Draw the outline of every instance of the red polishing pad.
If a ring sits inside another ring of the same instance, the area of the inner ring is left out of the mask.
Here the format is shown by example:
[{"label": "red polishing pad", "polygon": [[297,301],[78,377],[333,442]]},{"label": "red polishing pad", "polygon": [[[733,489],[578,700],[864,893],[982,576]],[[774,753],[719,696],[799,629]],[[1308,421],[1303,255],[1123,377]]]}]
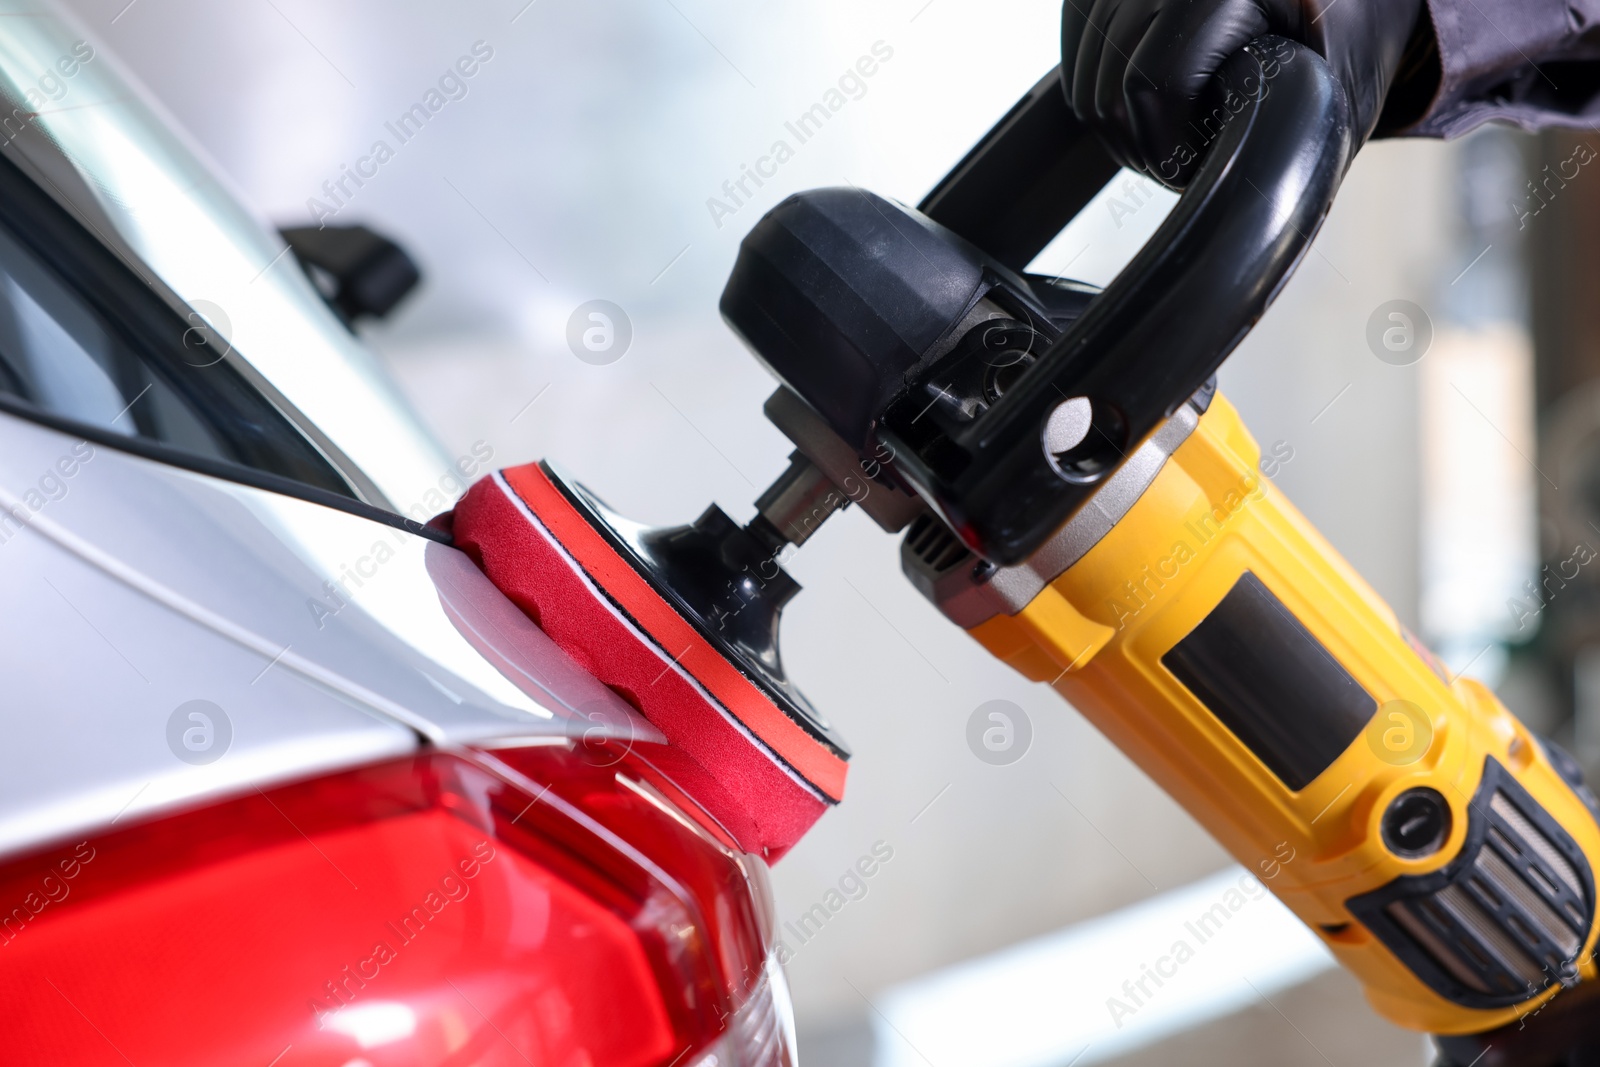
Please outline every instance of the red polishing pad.
[{"label": "red polishing pad", "polygon": [[475,560],[492,582],[583,667],[638,708],[692,764],[678,780],[743,848],[775,860],[797,841],[830,805],[842,799],[847,754],[813,715],[797,706],[801,699],[732,654],[650,580],[639,558],[598,527],[607,521],[589,499],[536,463],[501,471],[474,484],[454,508],[453,543]]}]

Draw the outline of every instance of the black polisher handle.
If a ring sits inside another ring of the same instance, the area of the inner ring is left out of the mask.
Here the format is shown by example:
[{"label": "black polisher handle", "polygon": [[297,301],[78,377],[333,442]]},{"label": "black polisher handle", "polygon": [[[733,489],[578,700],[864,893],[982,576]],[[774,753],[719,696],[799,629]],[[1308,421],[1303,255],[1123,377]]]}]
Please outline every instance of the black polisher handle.
[{"label": "black polisher handle", "polygon": [[[1081,316],[987,411],[953,438],[964,460],[935,472],[889,426],[878,429],[904,471],[973,550],[1000,565],[1019,563],[1046,542],[1138,446],[1207,381],[1269,306],[1317,234],[1356,148],[1345,93],[1321,57],[1298,43],[1270,36],[1253,41],[1224,64],[1219,76],[1226,89],[1216,114],[1198,120],[1190,150],[1205,158],[1170,214],[1145,246]],[[1075,216],[1116,170],[1101,145],[1069,112],[1053,75],[1041,81],[925,199],[921,211],[1013,268],[1025,264]],[[1058,403],[1086,396],[1094,410],[1091,433],[1066,465],[1044,451],[1043,429]]]}]

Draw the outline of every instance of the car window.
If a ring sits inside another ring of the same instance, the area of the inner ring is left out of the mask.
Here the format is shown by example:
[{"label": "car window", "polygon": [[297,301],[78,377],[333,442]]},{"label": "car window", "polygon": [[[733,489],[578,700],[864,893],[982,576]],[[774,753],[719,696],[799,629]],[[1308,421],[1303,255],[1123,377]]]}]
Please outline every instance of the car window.
[{"label": "car window", "polygon": [[211,473],[236,477],[240,468],[359,500],[327,458],[229,362],[229,343],[196,313],[180,317],[111,253],[85,233],[64,211],[11,167],[0,162],[0,407],[61,424],[64,428]]},{"label": "car window", "polygon": [[[0,133],[0,156],[16,162],[136,274],[156,285],[164,297],[200,311],[232,341],[239,370],[322,452],[363,501],[392,513],[435,512],[441,477],[452,478],[453,462],[423,426],[376,357],[345,327],[280,239],[193,150],[191,142],[168,127],[169,120],[75,20],[36,3],[6,22],[0,42],[0,112],[11,117]],[[39,72],[55,70],[65,56],[73,73],[62,77],[45,105],[39,104]]]}]

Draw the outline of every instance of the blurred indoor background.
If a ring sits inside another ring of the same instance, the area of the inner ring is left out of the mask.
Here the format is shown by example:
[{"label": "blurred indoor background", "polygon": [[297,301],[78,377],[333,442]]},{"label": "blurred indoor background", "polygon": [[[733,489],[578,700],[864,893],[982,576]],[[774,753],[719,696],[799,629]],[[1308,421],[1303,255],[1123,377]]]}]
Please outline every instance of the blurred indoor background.
[{"label": "blurred indoor background", "polygon": [[[156,96],[249,202],[276,225],[364,222],[400,240],[423,266],[424,287],[368,338],[452,455],[486,444],[500,465],[550,456],[637,520],[685,522],[713,499],[738,518],[784,465],[790,445],[760,414],[773,383],[718,320],[716,302],[742,234],[789,191],[847,183],[914,203],[1056,59],[1059,7],[1051,0],[822,0],[754,5],[721,0],[458,0],[454,3],[282,0],[71,0],[82,21]],[[1424,1064],[1425,1041],[1381,1023],[1279,906],[1265,899],[1163,996],[1122,1017],[1107,1007],[1183,919],[1221,894],[1230,861],[1195,824],[1052,693],[1011,674],[950,625],[901,578],[896,543],[852,509],[789,562],[805,591],[786,614],[789,671],[853,743],[850,797],[774,870],[780,920],[796,925],[821,902],[829,915],[788,940],[802,1052],[809,1064],[1051,1065],[1113,1063]],[[1600,606],[1589,544],[1600,544],[1600,307],[1594,235],[1600,228],[1600,181],[1573,163],[1576,139],[1488,130],[1459,143],[1391,142],[1363,151],[1316,246],[1274,308],[1224,369],[1222,383],[1275,463],[1267,472],[1451,666],[1493,683],[1531,724],[1600,761]],[[1039,268],[1103,284],[1153,230],[1173,198],[1145,182],[1119,180],[1041,259]],[[968,716],[992,699],[1012,700],[1032,721],[1031,750],[1008,767],[982,763],[965,743]],[[632,334],[613,362],[580,361],[567,339],[574,310],[597,298],[619,306]],[[478,57],[477,71],[403,144],[390,129],[464,54]],[[784,126],[833,92],[844,102],[803,145]],[[841,875],[876,848],[893,856],[835,909]],[[359,186],[344,176],[381,139],[394,151]],[[745,176],[779,139],[794,149],[761,183]]]}]

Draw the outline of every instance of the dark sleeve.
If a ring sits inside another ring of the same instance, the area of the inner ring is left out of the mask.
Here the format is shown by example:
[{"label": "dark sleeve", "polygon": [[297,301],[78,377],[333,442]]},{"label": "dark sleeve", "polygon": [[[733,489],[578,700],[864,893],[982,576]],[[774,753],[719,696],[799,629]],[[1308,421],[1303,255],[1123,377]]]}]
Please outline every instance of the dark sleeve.
[{"label": "dark sleeve", "polygon": [[1454,137],[1494,119],[1513,122],[1529,130],[1551,125],[1600,126],[1600,0],[1427,0],[1437,44],[1435,75],[1439,89],[1419,121],[1392,132],[1410,135]]}]

